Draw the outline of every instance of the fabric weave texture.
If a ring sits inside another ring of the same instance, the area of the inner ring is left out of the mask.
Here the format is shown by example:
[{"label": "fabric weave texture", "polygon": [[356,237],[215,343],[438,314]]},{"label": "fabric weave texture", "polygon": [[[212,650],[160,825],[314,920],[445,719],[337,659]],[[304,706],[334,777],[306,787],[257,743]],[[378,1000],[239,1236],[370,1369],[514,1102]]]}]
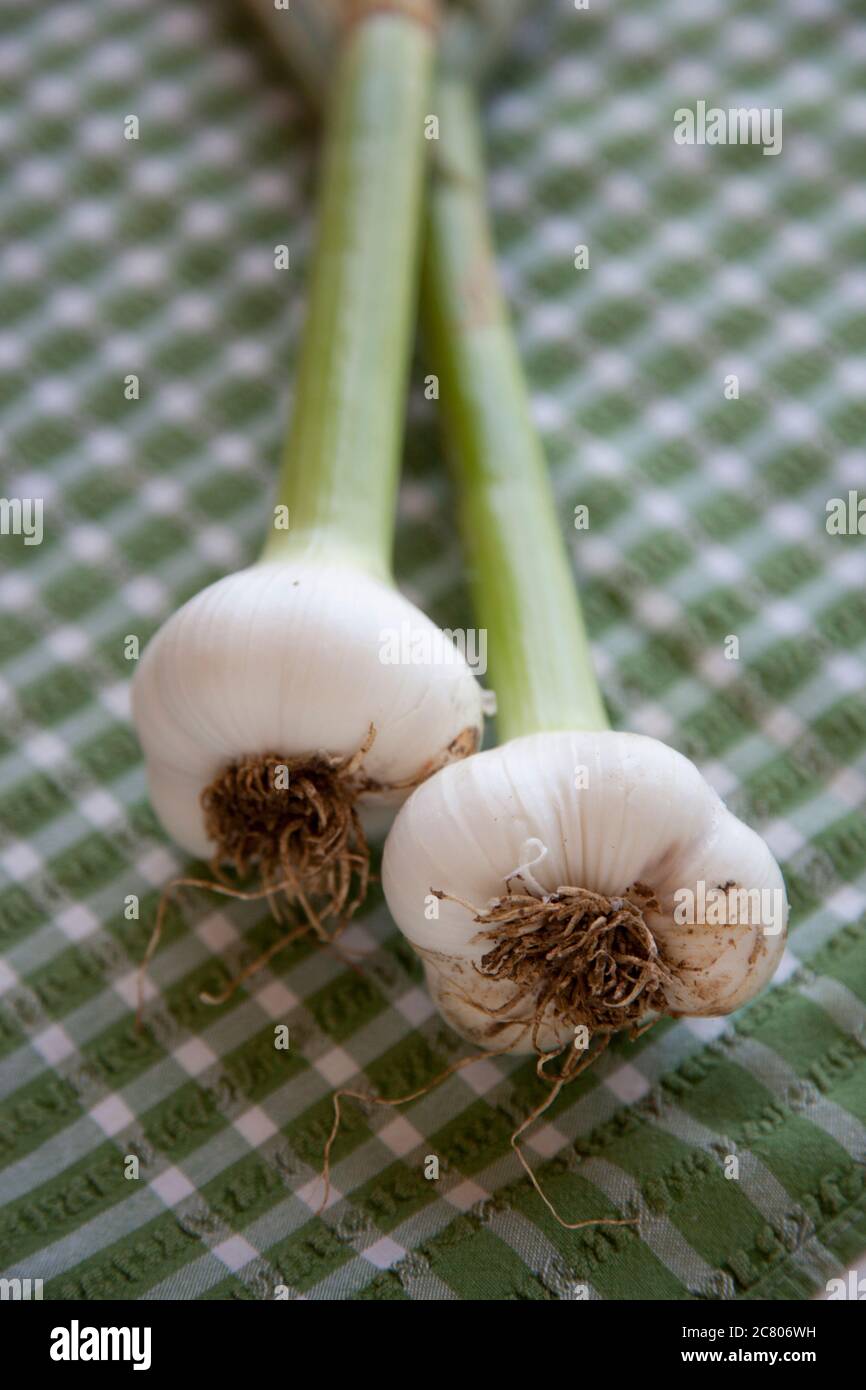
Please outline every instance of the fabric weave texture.
[{"label": "fabric weave texture", "polygon": [[[692,757],[734,809],[763,833],[783,867],[793,908],[789,949],[774,987],[731,1020],[661,1022],[634,1045],[621,1040],[555,1104],[525,1145],[546,1191],[566,1219],[639,1214],[640,1226],[563,1231],[532,1191],[508,1144],[512,1131],[543,1094],[526,1058],[478,1062],[401,1111],[347,1104],[333,1163],[337,1203],[315,1216],[334,1087],[349,1083],[390,1097],[421,1087],[464,1051],[430,1006],[418,967],[375,891],[343,942],[364,957],[362,974],[313,945],[297,943],[222,1008],[200,1003],[280,930],[264,908],[185,891],[171,912],[140,1037],[134,1031],[135,976],[165,883],[194,867],[165,839],[148,805],[140,754],[128,719],[129,635],[145,640],[188,595],[255,557],[273,489],[301,327],[313,220],[315,147],[280,65],[239,5],[217,0],[69,0],[46,6],[7,0],[0,13],[0,493],[45,500],[43,544],[0,536],[0,1268],[44,1281],[45,1298],[240,1298],[437,1299],[753,1299],[809,1297],[866,1248],[866,553],[863,536],[827,534],[827,500],[866,490],[866,21],[834,0],[594,0],[589,11],[543,0],[494,77],[484,108],[497,246],[606,696],[616,725],[663,738]],[[400,584],[445,627],[473,626],[434,403],[423,400],[423,342],[410,407],[396,562]],[[675,145],[674,110],[696,103],[782,107],[783,150]],[[274,246],[290,246],[290,269],[274,270]],[[589,506],[589,530],[570,526],[577,504]],[[274,1049],[276,1023],[289,1025],[290,1048]],[[141,122],[138,141],[123,138],[129,113]],[[125,1177],[125,1155],[139,1155],[140,1177]],[[128,374],[140,377],[139,400],[124,397]],[[425,1178],[425,1156],[440,1159],[439,1179]],[[577,245],[589,247],[589,268],[575,269]]]}]

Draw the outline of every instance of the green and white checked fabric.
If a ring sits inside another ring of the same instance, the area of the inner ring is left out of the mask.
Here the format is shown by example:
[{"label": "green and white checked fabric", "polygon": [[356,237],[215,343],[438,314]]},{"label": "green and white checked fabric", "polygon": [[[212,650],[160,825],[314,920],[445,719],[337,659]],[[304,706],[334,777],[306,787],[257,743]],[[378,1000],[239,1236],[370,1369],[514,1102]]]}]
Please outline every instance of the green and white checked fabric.
[{"label": "green and white checked fabric", "polygon": [[[731,805],[763,831],[783,865],[793,906],[791,945],[773,990],[732,1020],[660,1024],[634,1046],[622,1041],[562,1096],[526,1145],[548,1193],[566,1219],[639,1213],[641,1226],[563,1231],[533,1193],[508,1146],[512,1129],[542,1096],[530,1061],[495,1059],[473,1065],[402,1111],[348,1106],[333,1165],[338,1201],[315,1217],[333,1088],[345,1082],[395,1096],[422,1086],[462,1050],[431,1009],[416,965],[375,892],[345,943],[365,956],[362,974],[299,942],[225,1007],[199,1003],[279,931],[263,908],[184,894],[154,965],[146,1031],[133,1033],[134,982],[162,885],[190,867],[155,824],[128,715],[127,636],[146,638],[185,597],[256,553],[290,398],[310,247],[313,152],[279,64],[237,3],[226,0],[6,0],[0,11],[0,382],[3,496],[44,499],[44,543],[0,535],[0,1098],[0,1268],[43,1281],[46,1298],[272,1298],[277,1284],[304,1298],[796,1298],[810,1295],[866,1248],[866,556],[863,537],[826,533],[826,501],[866,487],[866,23],[840,0],[593,0],[589,11],[546,0],[523,31],[487,102],[492,200],[506,283],[567,530],[575,504],[590,505],[590,531],[570,533],[600,673],[616,722],[666,739],[696,759]],[[412,401],[397,558],[402,584],[449,628],[471,625],[433,403]],[[673,111],[696,103],[783,107],[784,150],[675,145]],[[275,244],[291,246],[291,270],[274,271]],[[289,1051],[273,1048],[274,1023],[289,1024]],[[424,1178],[424,1156],[439,1156],[439,1181]],[[139,140],[123,139],[126,115],[139,116]],[[589,246],[590,268],[574,269],[576,245]],[[140,377],[140,399],[124,398],[127,375]],[[123,1175],[128,1154],[140,1156],[140,1178]],[[726,636],[739,637],[739,659],[725,659]]]}]

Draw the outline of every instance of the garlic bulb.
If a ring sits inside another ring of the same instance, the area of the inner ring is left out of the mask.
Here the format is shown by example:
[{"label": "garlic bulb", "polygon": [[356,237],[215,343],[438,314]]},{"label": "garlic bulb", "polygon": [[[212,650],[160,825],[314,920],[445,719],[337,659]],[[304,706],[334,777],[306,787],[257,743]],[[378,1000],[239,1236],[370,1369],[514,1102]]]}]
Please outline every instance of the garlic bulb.
[{"label": "garlic bulb", "polygon": [[[604,731],[529,734],[441,771],[417,790],[398,813],[386,844],[382,882],[393,918],[424,961],[430,991],[444,1017],[463,1037],[484,1048],[519,1051],[562,1049],[580,1024],[605,1033],[656,1013],[721,1016],[745,1003],[769,981],[784,948],[787,907],[781,872],[762,839],[733,815],[688,759],[660,742],[637,734]],[[550,998],[537,1019],[536,1008],[547,992]],[[573,950],[582,935],[590,951]],[[568,888],[585,891],[585,897],[560,893]],[[509,905],[522,910],[509,922]]]},{"label": "garlic bulb", "polygon": [[[167,621],[147,647],[133,684],[133,716],[145,754],[151,802],[170,836],[192,854],[208,857],[216,848],[206,829],[202,794],[227,766],[252,755],[274,755],[273,762],[322,753],[348,760],[362,748],[371,725],[375,735],[355,777],[360,804],[396,805],[431,771],[477,747],[482,723],[481,689],[464,657],[435,625],[392,586],[358,570],[303,561],[261,563],[220,580],[191,599]],[[389,656],[409,648],[425,659],[390,663]],[[409,631],[415,640],[395,649],[391,635]]]}]

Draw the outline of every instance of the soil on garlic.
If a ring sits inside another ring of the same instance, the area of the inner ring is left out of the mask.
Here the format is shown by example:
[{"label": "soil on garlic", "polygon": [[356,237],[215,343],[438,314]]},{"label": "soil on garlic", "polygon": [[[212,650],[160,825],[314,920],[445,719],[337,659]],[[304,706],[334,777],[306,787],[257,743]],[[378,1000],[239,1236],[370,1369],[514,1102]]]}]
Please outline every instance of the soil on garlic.
[{"label": "soil on garlic", "polygon": [[345,925],[365,898],[370,878],[370,852],[356,805],[362,794],[411,790],[447,763],[471,755],[478,745],[478,729],[464,729],[439,756],[427,760],[411,777],[401,782],[386,782],[366,776],[362,762],[375,741],[376,731],[372,724],[360,749],[345,758],[321,753],[289,757],[270,752],[235,760],[201,794],[207,836],[215,846],[211,868],[220,876],[228,865],[242,877],[255,867],[260,874],[264,890],[279,888],[283,901],[298,901],[318,931],[323,920],[334,917]]},{"label": "soil on garlic", "polygon": [[358,792],[352,780],[368,744],[350,759],[337,759],[319,755],[288,758],[273,752],[242,759],[228,766],[202,793],[206,832],[215,847],[212,865],[218,875],[229,865],[243,878],[253,867],[259,871],[264,889],[283,885],[282,896],[290,902],[299,898],[316,901],[316,918],[336,916],[348,920],[363,900],[369,881],[369,849],[356,807]]},{"label": "soil on garlic", "polygon": [[[493,1038],[502,1029],[516,1025],[515,1010],[526,1004],[525,1028],[530,1029],[534,1051],[542,1053],[538,1035],[542,1027],[554,1021],[572,1030],[584,1024],[593,1036],[637,1028],[648,1015],[667,1012],[664,990],[671,974],[644,914],[661,910],[653,890],[638,881],[621,896],[608,897],[580,887],[562,886],[546,897],[510,889],[487,908],[479,911],[467,904],[481,928],[474,941],[491,943],[473,970],[486,978],[515,986],[508,999],[495,1008],[482,1008],[490,1020],[484,1035]],[[437,898],[454,901],[447,893],[434,890]]]}]

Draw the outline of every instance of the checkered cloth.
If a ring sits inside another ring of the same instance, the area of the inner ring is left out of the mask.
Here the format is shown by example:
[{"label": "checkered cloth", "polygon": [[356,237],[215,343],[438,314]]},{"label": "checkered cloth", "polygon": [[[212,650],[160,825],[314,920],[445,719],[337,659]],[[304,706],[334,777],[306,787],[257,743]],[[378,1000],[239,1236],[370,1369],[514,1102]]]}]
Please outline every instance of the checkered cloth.
[{"label": "checkered cloth", "polygon": [[[589,11],[546,0],[523,30],[486,103],[493,209],[506,282],[566,530],[576,503],[589,504],[590,531],[569,531],[601,678],[616,724],[665,739],[694,758],[734,809],[762,831],[783,866],[793,907],[791,944],[774,988],[733,1019],[659,1024],[635,1045],[622,1040],[561,1097],[526,1143],[546,1191],[566,1219],[639,1214],[640,1226],[563,1231],[532,1191],[508,1144],[513,1128],[543,1096],[530,1060],[492,1059],[465,1069],[402,1111],[349,1104],[334,1156],[335,1204],[315,1216],[334,1087],[347,1083],[393,1097],[422,1086],[465,1050],[432,1011],[417,965],[375,892],[344,944],[364,956],[362,974],[313,945],[297,943],[224,1007],[199,1002],[277,936],[266,909],[186,891],[171,913],[141,1037],[132,1030],[135,978],[164,884],[192,867],[155,823],[128,714],[127,637],[146,638],[186,597],[256,554],[290,400],[309,259],[314,153],[279,63],[238,5],[227,0],[7,0],[2,8],[0,369],[5,497],[44,498],[44,543],[1,536],[0,897],[0,1264],[7,1275],[43,1279],[46,1298],[104,1298],[322,1298],[795,1298],[811,1294],[866,1247],[866,758],[864,538],[826,531],[826,500],[866,486],[866,270],[866,26],[833,0],[594,0]],[[399,580],[445,626],[471,625],[433,404],[412,400],[397,552]],[[696,103],[783,107],[784,151],[675,145],[673,111]],[[274,245],[291,246],[291,270],[274,271]],[[126,115],[139,116],[139,141],[123,138]],[[289,1049],[274,1048],[274,1024],[285,1022]],[[585,243],[591,266],[575,270],[574,246]],[[139,400],[124,397],[129,374],[140,378]]]}]

